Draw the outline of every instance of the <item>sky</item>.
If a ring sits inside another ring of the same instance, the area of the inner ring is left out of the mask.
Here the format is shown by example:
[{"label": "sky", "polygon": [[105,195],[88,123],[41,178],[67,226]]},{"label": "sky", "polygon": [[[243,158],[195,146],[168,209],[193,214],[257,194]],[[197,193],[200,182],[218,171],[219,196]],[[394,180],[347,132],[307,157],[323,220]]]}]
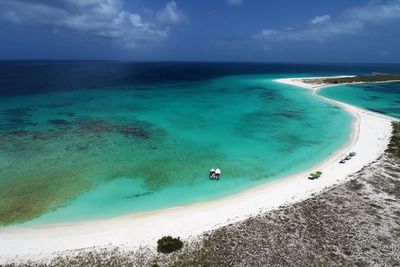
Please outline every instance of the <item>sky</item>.
[{"label": "sky", "polygon": [[308,0],[120,0],[0,0],[0,59],[130,60],[137,61],[239,61],[262,62],[326,63],[400,63],[400,0],[338,0],[332,1]]}]

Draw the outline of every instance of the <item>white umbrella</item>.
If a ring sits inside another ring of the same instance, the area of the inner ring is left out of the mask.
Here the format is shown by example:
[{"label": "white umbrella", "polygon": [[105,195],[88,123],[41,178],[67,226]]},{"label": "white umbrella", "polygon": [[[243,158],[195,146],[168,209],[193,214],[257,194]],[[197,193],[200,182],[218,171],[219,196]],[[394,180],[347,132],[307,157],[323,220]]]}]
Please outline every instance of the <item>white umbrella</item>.
[{"label": "white umbrella", "polygon": [[218,167],[215,171],[216,174],[221,174],[221,171]]}]

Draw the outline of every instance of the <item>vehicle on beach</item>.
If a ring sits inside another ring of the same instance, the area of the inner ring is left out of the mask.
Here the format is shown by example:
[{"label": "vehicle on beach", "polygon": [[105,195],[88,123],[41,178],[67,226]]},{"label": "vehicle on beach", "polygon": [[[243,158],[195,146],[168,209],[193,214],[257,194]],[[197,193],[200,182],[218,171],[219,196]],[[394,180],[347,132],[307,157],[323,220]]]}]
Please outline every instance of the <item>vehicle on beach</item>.
[{"label": "vehicle on beach", "polygon": [[308,179],[312,180],[317,179],[321,177],[322,173],[321,171],[316,171],[318,172],[312,173],[310,174],[308,178]]},{"label": "vehicle on beach", "polygon": [[355,156],[358,154],[355,152],[350,152],[347,156],[339,161],[339,163],[343,164],[347,162],[346,161],[350,160]]}]

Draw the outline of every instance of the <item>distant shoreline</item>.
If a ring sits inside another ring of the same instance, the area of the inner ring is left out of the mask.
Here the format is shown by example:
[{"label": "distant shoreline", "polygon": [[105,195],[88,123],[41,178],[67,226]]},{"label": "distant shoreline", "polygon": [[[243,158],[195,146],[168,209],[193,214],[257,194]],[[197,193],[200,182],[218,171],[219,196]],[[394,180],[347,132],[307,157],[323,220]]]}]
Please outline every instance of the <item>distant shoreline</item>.
[{"label": "distant shoreline", "polygon": [[[322,98],[327,101],[343,107],[346,111],[346,106],[352,106],[352,105],[345,103],[326,97],[317,94],[320,90],[325,88],[332,87],[349,85],[370,84],[389,83],[400,82],[400,80],[379,81],[369,82],[356,82],[340,83],[336,84],[328,83],[323,82],[324,79],[338,78],[342,78],[355,77],[355,75],[344,75],[342,76],[337,76],[315,77],[288,78],[277,79],[274,81],[281,83],[303,88],[311,90],[313,93],[315,95]],[[384,117],[386,119],[398,121],[399,119],[380,113],[372,111],[359,108],[362,111],[367,112],[376,116]]]},{"label": "distant shoreline", "polygon": [[[54,253],[63,251],[93,247],[119,246],[129,248],[137,248],[141,246],[154,246],[158,238],[165,235],[174,235],[187,239],[218,227],[242,220],[260,213],[309,198],[313,194],[321,192],[332,186],[345,182],[349,175],[358,171],[381,155],[387,147],[391,134],[393,118],[371,112],[340,102],[320,96],[316,96],[341,107],[352,116],[352,128],[348,143],[317,165],[310,169],[245,191],[234,195],[211,201],[158,211],[124,216],[110,219],[84,222],[41,226],[25,228],[12,228],[0,229],[0,264],[15,257],[38,259],[51,258]],[[277,82],[309,89],[315,94],[319,89],[333,85],[321,84],[315,85],[304,82],[304,80],[317,78],[291,78],[274,80]],[[344,165],[337,162],[350,151],[356,151],[358,155]],[[307,180],[308,173],[322,170],[322,177],[316,180]]]},{"label": "distant shoreline", "polygon": [[[357,77],[354,75],[344,75],[342,76],[338,76],[316,77],[312,77],[292,78],[288,78],[276,79],[275,81],[282,83],[304,88],[309,89],[316,93],[321,89],[329,87],[341,86],[348,85],[352,85],[382,83],[391,83],[400,82],[400,80],[395,80],[369,81],[352,82],[332,83],[327,83],[323,81],[327,79],[342,78],[350,78]],[[324,98],[327,99],[329,98]]]}]

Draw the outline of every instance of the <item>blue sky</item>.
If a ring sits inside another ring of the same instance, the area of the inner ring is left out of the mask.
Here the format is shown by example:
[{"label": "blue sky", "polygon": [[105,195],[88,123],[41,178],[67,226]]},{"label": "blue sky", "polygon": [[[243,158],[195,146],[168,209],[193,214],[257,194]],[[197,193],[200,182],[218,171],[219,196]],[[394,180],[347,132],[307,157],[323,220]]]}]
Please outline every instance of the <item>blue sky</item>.
[{"label": "blue sky", "polygon": [[0,59],[90,59],[194,61],[252,61],[275,62],[381,62],[400,63],[400,0],[365,1],[355,0],[317,1],[313,0],[201,0],[68,0],[0,0]]}]

